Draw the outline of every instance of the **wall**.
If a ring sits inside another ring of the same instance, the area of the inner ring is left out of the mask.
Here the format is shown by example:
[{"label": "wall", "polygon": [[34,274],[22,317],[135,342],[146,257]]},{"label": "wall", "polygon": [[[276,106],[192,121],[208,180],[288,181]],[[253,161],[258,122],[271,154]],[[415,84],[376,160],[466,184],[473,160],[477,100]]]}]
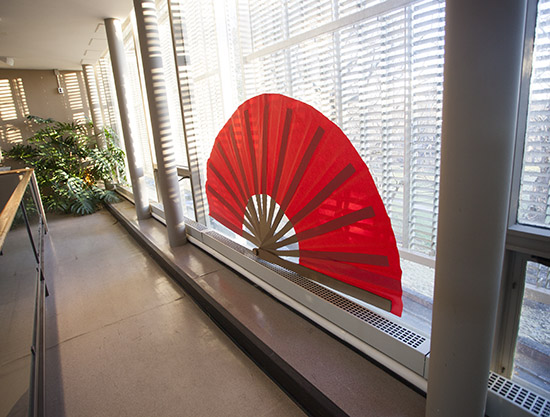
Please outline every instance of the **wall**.
[{"label": "wall", "polygon": [[0,69],[0,148],[4,150],[11,148],[14,144],[23,142],[27,138],[31,136],[33,130],[25,118],[29,114],[46,118],[51,118],[65,122],[90,119],[90,115],[84,79],[82,71],[59,71],[59,84],[64,90],[63,94],[58,93],[58,79],[53,70],[12,70]]}]

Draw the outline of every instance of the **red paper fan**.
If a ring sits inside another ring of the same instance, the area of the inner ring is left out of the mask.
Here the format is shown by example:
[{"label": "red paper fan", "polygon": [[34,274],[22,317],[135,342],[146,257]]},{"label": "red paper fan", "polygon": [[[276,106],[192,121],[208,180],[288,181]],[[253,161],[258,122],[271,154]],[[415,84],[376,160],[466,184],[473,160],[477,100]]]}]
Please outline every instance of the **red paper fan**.
[{"label": "red paper fan", "polygon": [[252,98],[240,106],[221,130],[216,139],[208,163],[206,188],[211,216],[228,228],[256,245],[255,253],[267,261],[281,265],[309,278],[378,306],[400,316],[402,311],[401,273],[395,239],[389,219],[368,168],[343,132],[332,122],[311,106],[281,95],[267,94]]}]

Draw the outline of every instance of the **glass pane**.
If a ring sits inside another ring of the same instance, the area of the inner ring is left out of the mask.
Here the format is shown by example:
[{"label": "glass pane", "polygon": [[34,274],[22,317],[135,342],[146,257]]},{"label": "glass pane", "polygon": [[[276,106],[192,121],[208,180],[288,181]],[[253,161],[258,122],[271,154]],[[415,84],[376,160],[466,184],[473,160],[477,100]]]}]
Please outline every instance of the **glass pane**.
[{"label": "glass pane", "polygon": [[[335,96],[334,92],[336,88],[334,81],[336,77],[334,70],[335,53],[332,35],[323,35],[300,43],[290,48],[289,55],[290,57],[289,62],[291,70],[290,79],[290,87],[293,96],[317,109],[333,122],[337,122]],[[259,94],[264,91],[260,90],[255,93]]]},{"label": "glass pane", "polygon": [[402,318],[405,323],[422,332],[429,337],[431,332],[431,325],[433,305],[433,298],[435,274],[435,268],[424,265],[401,258],[403,299],[404,308]]},{"label": "glass pane", "polygon": [[96,74],[98,81],[98,88],[100,93],[101,105],[103,112],[104,120],[104,124],[115,132],[122,141],[122,132],[115,87],[114,82],[114,77],[112,71],[112,66],[109,54],[99,60],[98,67],[96,70]]},{"label": "glass pane", "polygon": [[[204,185],[206,181],[206,164],[216,136],[225,122],[222,80],[220,72],[221,67],[227,72],[234,70],[228,67],[226,62],[222,63],[218,48],[219,40],[214,2],[210,1],[182,0],[171,0],[175,36],[178,55],[178,75],[180,79],[182,101],[185,117],[185,127],[189,149],[190,167],[194,170],[195,176],[193,187],[199,215],[204,218],[204,213],[208,213],[208,208]],[[209,220],[207,215],[205,223]]]},{"label": "glass pane", "polygon": [[104,126],[107,131],[116,145],[124,151],[124,174],[117,178],[117,183],[131,189],[131,184],[129,172],[129,168],[120,119],[112,69],[112,65],[110,59],[108,54],[100,59],[95,72],[97,77],[99,94],[101,100],[101,104],[104,120]]},{"label": "glass pane", "polygon": [[344,28],[340,32],[341,49],[342,117],[342,128],[356,148],[370,170],[391,221],[398,244],[402,246],[406,240],[404,226],[409,223],[404,220],[405,184],[405,154],[409,91],[406,86],[410,76],[407,70],[410,63],[406,56],[406,29],[408,25],[405,9],[402,8]]},{"label": "glass pane", "polygon": [[539,0],[538,10],[530,87],[529,103],[526,130],[524,155],[517,221],[520,223],[550,228],[550,0]]},{"label": "glass pane", "polygon": [[359,12],[367,8],[384,2],[386,0],[338,0],[338,13],[339,17],[342,17]]},{"label": "glass pane", "polygon": [[[135,38],[138,35],[133,33],[132,28],[132,24],[128,23],[124,29],[124,47],[126,55],[127,67],[127,71],[131,95],[129,99],[134,111],[133,117],[136,129],[136,137],[141,146],[142,161],[144,170],[145,183],[148,197],[151,201],[159,201],[156,185],[156,171],[154,167],[156,164],[156,158],[150,134],[150,128],[148,124],[148,112],[145,86],[141,78],[138,63],[138,54],[136,50]],[[136,149],[137,155],[141,152]]]},{"label": "glass pane", "polygon": [[550,394],[550,267],[534,262],[527,262],[525,289],[519,328],[518,338],[514,360],[514,378],[519,378],[545,391]]},{"label": "glass pane", "polygon": [[182,199],[184,215],[185,216],[196,221],[194,209],[193,200],[191,189],[191,183],[189,177],[181,178],[181,176],[179,180],[180,190],[180,194]]},{"label": "glass pane", "polygon": [[286,15],[289,32],[289,36],[291,37],[330,22],[332,19],[332,7],[331,2],[320,0],[307,1],[295,0],[289,0],[286,5]]},{"label": "glass pane", "polygon": [[284,5],[282,0],[255,0],[249,2],[249,7],[250,11],[249,16],[250,35],[252,42],[252,46],[253,50],[259,50],[272,44],[282,41],[285,37],[283,28],[285,28],[284,9]]},{"label": "glass pane", "polygon": [[[440,0],[415,1],[398,7],[393,3],[379,0],[351,1],[297,1],[223,1],[218,4],[238,11],[233,14],[227,13],[222,23],[211,1],[172,0],[172,5],[181,5],[181,50],[180,76],[190,98],[186,107],[186,130],[196,144],[203,190],[206,181],[204,168],[217,133],[236,106],[227,112],[228,93],[240,102],[263,93],[280,93],[303,101],[316,108],[341,127],[368,166],[390,217],[400,248],[430,257],[435,255],[439,190],[439,173],[443,70],[445,3]],[[416,263],[402,261],[405,310],[404,321],[419,323],[419,328],[429,334],[433,285],[433,269]],[[212,221],[210,225],[234,239],[233,233]],[[234,75],[227,81],[220,73],[220,68]]]},{"label": "glass pane", "polygon": [[167,1],[163,0],[159,5],[158,15],[159,33],[162,55],[164,73],[164,77],[166,85],[166,96],[168,104],[169,118],[169,125],[173,142],[174,153],[177,165],[181,167],[189,167],[185,145],[184,130],[181,110],[177,76],[169,17]]}]

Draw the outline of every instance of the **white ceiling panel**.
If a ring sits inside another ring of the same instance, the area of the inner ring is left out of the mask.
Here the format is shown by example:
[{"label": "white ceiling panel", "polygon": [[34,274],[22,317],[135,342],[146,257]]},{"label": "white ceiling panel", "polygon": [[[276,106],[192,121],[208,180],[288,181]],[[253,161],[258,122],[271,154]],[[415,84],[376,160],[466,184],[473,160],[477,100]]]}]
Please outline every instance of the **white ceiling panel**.
[{"label": "white ceiling panel", "polygon": [[0,68],[39,69],[80,69],[83,61],[87,62],[97,56],[107,48],[103,22],[104,18],[114,18],[125,19],[132,10],[132,0],[0,0]]}]

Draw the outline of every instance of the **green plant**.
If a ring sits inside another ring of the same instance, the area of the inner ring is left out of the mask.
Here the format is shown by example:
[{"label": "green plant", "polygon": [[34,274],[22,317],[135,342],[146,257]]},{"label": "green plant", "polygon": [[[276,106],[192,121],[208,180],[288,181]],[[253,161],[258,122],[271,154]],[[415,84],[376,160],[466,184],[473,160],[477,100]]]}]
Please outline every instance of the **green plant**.
[{"label": "green plant", "polygon": [[114,191],[105,188],[105,183],[111,183],[124,176],[124,152],[114,144],[114,133],[107,127],[103,132],[106,143],[106,149],[99,148],[95,135],[89,135],[92,125],[74,122],[66,123],[34,116],[26,116],[29,121],[42,127],[24,144],[18,144],[4,154],[8,157],[19,160],[34,168],[44,205],[48,211],[71,213],[82,215],[91,213],[98,210],[102,201],[111,202],[118,201],[118,197]]}]

